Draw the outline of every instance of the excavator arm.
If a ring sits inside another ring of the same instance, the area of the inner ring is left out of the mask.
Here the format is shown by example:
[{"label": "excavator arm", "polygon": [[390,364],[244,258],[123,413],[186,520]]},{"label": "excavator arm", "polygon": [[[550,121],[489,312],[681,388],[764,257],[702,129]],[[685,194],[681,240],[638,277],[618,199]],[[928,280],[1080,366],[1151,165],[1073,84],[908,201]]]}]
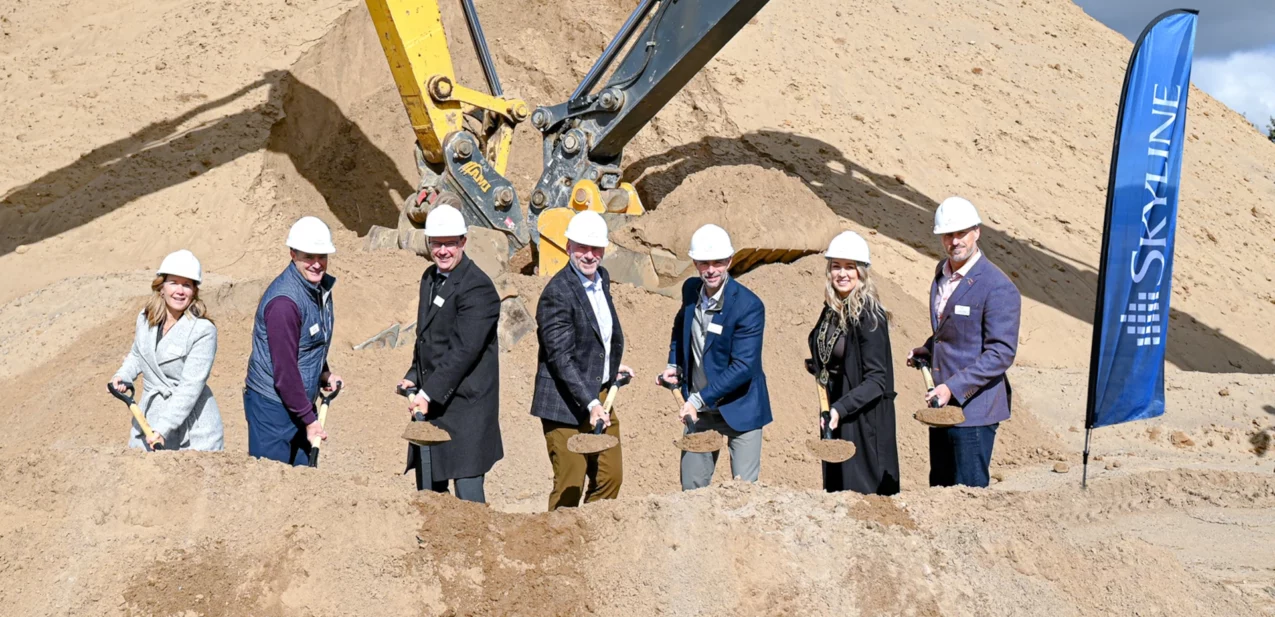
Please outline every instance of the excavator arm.
[{"label": "excavator arm", "polygon": [[[531,195],[532,240],[538,244],[540,274],[551,274],[566,265],[565,227],[574,212],[585,209],[634,215],[644,211],[633,186],[621,181],[621,163],[624,147],[766,4],[768,0],[642,0],[566,102],[536,109],[530,121],[543,134],[544,170]],[[594,94],[595,87],[644,22],[645,26],[605,85]]]},{"label": "excavator arm", "polygon": [[[529,115],[525,101],[504,96],[472,0],[460,0],[476,51],[482,65],[490,95],[457,84],[437,0],[365,0],[417,139],[417,163],[421,176],[417,194],[407,199],[403,214],[414,226],[422,226],[430,209],[444,202],[460,208],[469,224],[495,228],[509,235],[511,251],[533,242],[538,247],[540,274],[551,275],[566,264],[565,227],[574,212],[586,210],[636,215],[645,211],[633,186],[620,180],[623,151],[632,138],[764,7],[768,0],[641,0],[566,103],[539,108]],[[543,137],[544,169],[531,195],[528,224],[524,219],[515,189],[504,176],[515,126],[529,117]],[[598,84],[623,50],[628,50],[600,90]]]},{"label": "excavator arm", "polygon": [[520,99],[505,97],[485,40],[472,0],[461,0],[475,49],[483,68],[490,95],[457,84],[437,0],[365,0],[417,140],[416,160],[421,177],[416,194],[407,199],[403,213],[414,226],[422,226],[431,208],[444,203],[460,208],[468,223],[500,230],[509,236],[511,250],[527,245],[531,238],[514,187],[504,176],[515,126],[528,118],[528,105]]}]

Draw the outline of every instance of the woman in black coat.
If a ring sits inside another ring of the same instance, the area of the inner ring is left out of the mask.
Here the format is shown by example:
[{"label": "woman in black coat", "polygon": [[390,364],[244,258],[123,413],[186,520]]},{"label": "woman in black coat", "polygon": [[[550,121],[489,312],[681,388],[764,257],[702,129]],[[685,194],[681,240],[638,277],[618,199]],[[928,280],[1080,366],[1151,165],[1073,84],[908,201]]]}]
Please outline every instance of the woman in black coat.
[{"label": "woman in black coat", "polygon": [[823,463],[824,489],[830,492],[849,490],[867,494],[892,495],[899,491],[900,474],[897,450],[893,371],[887,313],[880,303],[870,275],[870,257],[866,242],[857,233],[846,231],[833,239],[827,252],[827,278],[825,306],[808,339],[812,360],[808,363],[817,379],[828,388],[833,437],[850,441],[856,445],[856,455],[840,464]]}]

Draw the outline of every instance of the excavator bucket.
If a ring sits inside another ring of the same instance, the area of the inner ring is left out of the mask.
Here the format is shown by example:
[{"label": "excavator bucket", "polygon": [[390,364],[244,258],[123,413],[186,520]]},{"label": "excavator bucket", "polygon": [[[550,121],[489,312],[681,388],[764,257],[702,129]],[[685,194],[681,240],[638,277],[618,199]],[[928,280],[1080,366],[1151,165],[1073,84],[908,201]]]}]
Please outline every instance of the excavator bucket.
[{"label": "excavator bucket", "polygon": [[552,208],[541,213],[537,221],[537,227],[540,237],[538,262],[539,274],[543,276],[551,276],[566,266],[568,262],[567,243],[565,235],[568,224],[576,211],[568,208]]},{"label": "excavator bucket", "polygon": [[757,266],[772,263],[790,263],[804,256],[820,252],[816,250],[784,248],[743,248],[736,250],[730,270],[733,275],[739,275]]}]

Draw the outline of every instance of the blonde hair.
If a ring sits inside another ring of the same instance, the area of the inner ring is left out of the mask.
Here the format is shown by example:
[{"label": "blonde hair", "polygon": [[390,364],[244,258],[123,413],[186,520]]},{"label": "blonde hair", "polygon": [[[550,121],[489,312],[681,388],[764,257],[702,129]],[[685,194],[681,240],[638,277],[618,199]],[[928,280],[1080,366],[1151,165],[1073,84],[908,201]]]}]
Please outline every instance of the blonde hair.
[{"label": "blonde hair", "polygon": [[[152,295],[146,303],[144,310],[149,325],[158,326],[163,322],[167,314],[166,303],[160,290],[167,279],[167,275],[159,275],[151,282]],[[194,292],[190,303],[184,312],[198,319],[205,319],[210,322],[214,321],[208,315],[207,308],[199,296],[199,284],[192,281],[194,285]]]},{"label": "blonde hair", "polygon": [[847,331],[851,326],[860,327],[860,315],[866,310],[871,323],[869,329],[874,330],[885,320],[888,325],[889,313],[881,303],[874,283],[870,275],[870,269],[860,262],[854,262],[858,277],[858,283],[845,299],[840,298],[832,283],[832,259],[829,259],[826,268],[826,292],[825,303],[838,316],[838,326]]}]

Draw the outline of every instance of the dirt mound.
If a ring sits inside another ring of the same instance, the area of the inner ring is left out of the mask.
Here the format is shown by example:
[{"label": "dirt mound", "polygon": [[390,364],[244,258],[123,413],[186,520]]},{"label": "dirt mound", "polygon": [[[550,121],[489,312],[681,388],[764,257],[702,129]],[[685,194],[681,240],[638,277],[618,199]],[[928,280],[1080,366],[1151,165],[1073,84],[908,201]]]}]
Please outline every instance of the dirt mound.
[{"label": "dirt mound", "polygon": [[[18,614],[171,614],[240,615],[347,614],[352,608],[379,615],[522,614],[598,615],[859,614],[999,615],[1128,612],[1155,607],[1161,615],[1261,614],[1265,592],[1237,584],[1231,594],[1172,556],[1181,549],[1146,531],[1125,532],[1126,523],[1187,512],[1223,523],[1275,507],[1275,476],[1213,472],[1164,472],[1095,483],[1086,494],[1074,487],[1031,493],[938,490],[892,499],[787,490],[737,483],[684,495],[652,496],[534,515],[514,515],[428,493],[408,501],[386,475],[285,467],[232,454],[142,453],[79,447],[4,458],[0,470],[9,497],[0,506],[0,566],[7,572],[0,598]],[[1261,529],[1233,527],[1234,540],[1260,542]],[[1230,541],[1205,557],[1219,560]],[[1151,573],[1164,585],[1139,584]]]},{"label": "dirt mound", "polygon": [[617,242],[626,243],[636,249],[662,248],[685,260],[689,249],[691,235],[702,225],[712,223],[722,226],[730,233],[732,242],[737,251],[747,249],[790,249],[799,254],[821,252],[843,227],[828,206],[800,181],[776,170],[753,165],[714,167],[688,177],[661,201],[654,212],[636,219],[619,232]]}]

